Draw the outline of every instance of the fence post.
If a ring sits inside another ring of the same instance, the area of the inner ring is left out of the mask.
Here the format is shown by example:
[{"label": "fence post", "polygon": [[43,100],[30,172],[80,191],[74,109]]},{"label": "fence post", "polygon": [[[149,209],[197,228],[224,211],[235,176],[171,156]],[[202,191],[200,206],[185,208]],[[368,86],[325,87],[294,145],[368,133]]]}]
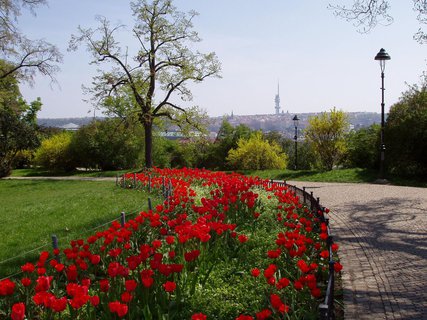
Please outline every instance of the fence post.
[{"label": "fence post", "polygon": [[303,201],[305,205],[306,203],[306,187],[303,187]]},{"label": "fence post", "polygon": [[149,210],[152,210],[152,205],[151,198],[148,198],[148,204]]},{"label": "fence post", "polygon": [[328,314],[328,305],[327,305],[323,303],[319,305],[320,314],[320,318],[321,320],[325,320],[329,319]]},{"label": "fence post", "polygon": [[[52,241],[53,249],[56,250],[58,249],[58,239],[56,235],[52,235]],[[58,254],[55,254],[55,259],[59,264],[60,262],[60,258]]]},{"label": "fence post", "polygon": [[334,289],[335,275],[334,266],[335,262],[331,259],[333,258],[331,257],[329,262],[329,266],[330,282],[331,282],[330,289],[330,296],[328,301],[329,303],[329,313],[328,311],[329,318],[334,319],[335,319],[334,304]]},{"label": "fence post", "polygon": [[124,227],[125,225],[125,212],[121,212],[121,216],[120,219],[121,223],[121,227]]},{"label": "fence post", "polygon": [[310,194],[310,206],[311,212],[313,209],[313,199],[314,199],[313,195],[313,191],[311,191]]},{"label": "fence post", "polygon": [[149,177],[148,182],[148,190],[150,194],[151,192],[151,175],[149,175],[148,179]]},{"label": "fence post", "polygon": [[162,193],[164,197],[165,195],[165,178],[163,175],[162,180]]},{"label": "fence post", "polygon": [[133,187],[135,190],[136,186],[136,173],[133,173]]}]

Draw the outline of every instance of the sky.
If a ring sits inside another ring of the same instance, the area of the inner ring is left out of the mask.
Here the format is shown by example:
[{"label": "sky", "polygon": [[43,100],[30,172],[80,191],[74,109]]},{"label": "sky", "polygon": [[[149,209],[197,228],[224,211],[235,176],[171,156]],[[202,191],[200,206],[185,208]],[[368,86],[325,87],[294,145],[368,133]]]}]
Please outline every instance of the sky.
[{"label": "sky", "polygon": [[[222,65],[221,79],[213,78],[192,86],[193,102],[184,106],[197,105],[211,116],[221,116],[232,112],[236,115],[274,114],[274,99],[279,87],[282,111],[291,113],[322,112],[335,108],[348,112],[380,112],[381,83],[379,62],[373,59],[381,47],[391,55],[391,60],[387,61],[385,73],[385,93],[386,113],[392,104],[396,103],[409,84],[419,83],[422,72],[426,70],[427,44],[422,45],[413,40],[413,35],[420,27],[411,6],[407,1],[391,0],[391,14],[394,19],[393,25],[385,26],[379,25],[368,34],[360,34],[352,24],[334,16],[333,12],[327,8],[329,3],[342,4],[346,0],[300,0],[296,1],[286,0],[175,0],[174,4],[181,11],[196,10],[200,15],[194,20],[194,28],[202,39],[196,48],[205,53],[215,51]],[[49,78],[37,76],[35,86],[21,85],[21,92],[28,102],[40,96],[44,105],[38,116],[44,118],[84,117],[93,115],[93,106],[85,101],[91,97],[82,93],[82,85],[90,85],[92,77],[96,75],[96,67],[89,65],[90,56],[84,47],[72,52],[66,52],[72,34],[76,34],[79,25],[85,28],[97,26],[95,15],[105,16],[114,24],[125,24],[130,31],[135,22],[129,6],[129,1],[119,0],[49,0],[49,6],[37,8],[36,17],[25,11],[19,19],[19,27],[30,39],[42,38],[56,45],[64,55],[64,60],[56,77],[59,84],[51,84]],[[122,34],[123,47],[134,48],[137,44],[128,34]]]}]

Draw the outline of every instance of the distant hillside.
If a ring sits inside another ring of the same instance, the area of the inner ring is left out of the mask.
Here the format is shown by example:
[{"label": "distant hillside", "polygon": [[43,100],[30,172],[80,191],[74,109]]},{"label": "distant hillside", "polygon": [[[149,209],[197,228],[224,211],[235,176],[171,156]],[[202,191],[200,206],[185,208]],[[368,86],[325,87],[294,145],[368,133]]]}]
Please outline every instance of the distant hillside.
[{"label": "distant hillside", "polygon": [[[277,115],[266,114],[264,115],[227,115],[219,117],[211,117],[208,130],[213,133],[217,133],[223,120],[226,119],[234,126],[241,124],[245,124],[254,130],[263,130],[264,132],[275,131],[281,132],[287,136],[292,137],[294,133],[294,125],[292,119],[295,114],[285,113]],[[352,113],[347,113],[352,129],[358,129],[363,127],[367,127],[375,123],[380,123],[381,119],[381,115],[379,113],[367,112],[350,112]],[[80,127],[89,123],[95,119],[92,117],[85,117],[83,118],[42,118],[38,119],[38,124],[42,126],[51,127],[65,128],[71,124],[74,124]],[[298,113],[299,120],[299,129],[303,129],[307,126],[309,117],[318,115],[320,113]],[[103,120],[103,117],[97,117],[96,120]],[[169,131],[174,131],[174,129],[170,127]]]}]

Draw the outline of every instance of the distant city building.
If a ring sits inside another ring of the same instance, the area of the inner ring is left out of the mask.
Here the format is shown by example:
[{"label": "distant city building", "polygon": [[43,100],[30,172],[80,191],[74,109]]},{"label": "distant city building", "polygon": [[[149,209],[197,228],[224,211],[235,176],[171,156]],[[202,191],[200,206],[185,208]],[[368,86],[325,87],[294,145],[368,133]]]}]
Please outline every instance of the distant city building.
[{"label": "distant city building", "polygon": [[76,131],[78,130],[80,126],[74,123],[70,123],[66,124],[62,126],[60,126],[60,128],[68,131]]},{"label": "distant city building", "polygon": [[280,114],[280,104],[279,87],[279,82],[278,85],[277,89],[278,89],[277,93],[275,97],[275,114],[278,115]]}]

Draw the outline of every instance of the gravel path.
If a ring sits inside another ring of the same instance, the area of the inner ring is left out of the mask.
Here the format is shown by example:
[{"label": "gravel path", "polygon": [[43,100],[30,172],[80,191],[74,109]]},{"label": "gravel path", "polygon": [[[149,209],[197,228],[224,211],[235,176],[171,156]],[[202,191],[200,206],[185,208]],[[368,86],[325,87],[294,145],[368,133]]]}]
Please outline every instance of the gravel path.
[{"label": "gravel path", "polygon": [[302,182],[287,181],[289,184],[307,188],[307,192],[313,191],[315,197],[319,197],[322,205],[330,208],[331,229],[335,242],[340,245],[339,253],[344,269],[342,275],[344,291],[345,319],[427,319],[427,189],[384,185]]}]

